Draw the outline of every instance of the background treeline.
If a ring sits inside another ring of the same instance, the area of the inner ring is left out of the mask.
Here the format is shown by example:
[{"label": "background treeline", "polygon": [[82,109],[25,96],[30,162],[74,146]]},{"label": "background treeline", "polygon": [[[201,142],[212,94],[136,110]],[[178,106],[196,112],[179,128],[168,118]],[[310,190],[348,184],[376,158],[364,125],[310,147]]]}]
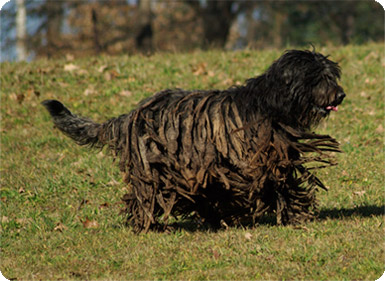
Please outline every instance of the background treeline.
[{"label": "background treeline", "polygon": [[[233,50],[248,47],[257,48],[295,46],[327,44],[360,44],[370,41],[384,40],[384,10],[378,3],[371,1],[246,1],[239,0],[227,1],[192,0],[172,1],[131,0],[127,1],[70,0],[52,1],[15,0],[8,3],[1,11],[1,38],[2,60],[12,60],[22,53],[29,58],[44,57],[60,57],[64,55],[79,56],[101,54],[114,54],[142,52],[149,53],[156,51],[187,51],[199,48],[221,48]],[[23,20],[22,13],[24,9],[26,15]]]}]

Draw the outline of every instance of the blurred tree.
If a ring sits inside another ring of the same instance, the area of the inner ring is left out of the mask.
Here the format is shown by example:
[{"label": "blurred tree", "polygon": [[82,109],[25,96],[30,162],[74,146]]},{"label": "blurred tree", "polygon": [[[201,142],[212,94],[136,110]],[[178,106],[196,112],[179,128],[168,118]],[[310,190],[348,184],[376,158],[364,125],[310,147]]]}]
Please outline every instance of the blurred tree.
[{"label": "blurred tree", "polygon": [[127,51],[132,51],[135,46],[134,32],[137,24],[139,15],[135,6],[130,5],[126,2],[112,0],[108,1],[80,1],[75,5],[71,4],[70,8],[68,12],[67,20],[69,32],[65,35],[67,40],[71,42],[71,53],[77,56],[105,53],[110,54],[118,54]]},{"label": "blurred tree", "polygon": [[65,42],[63,42],[61,34],[62,34],[61,29],[63,21],[64,12],[64,8],[63,6],[64,2],[60,1],[46,1],[41,5],[39,13],[41,16],[45,18],[44,22],[42,24],[42,29],[45,33],[45,40],[44,49],[39,48],[39,53],[43,53],[49,57],[53,57],[58,49],[62,49]]},{"label": "blurred tree", "polygon": [[[384,40],[384,13],[382,8],[377,2],[360,0],[332,1],[280,1],[264,0],[258,1],[236,0],[220,1],[200,0],[166,1],[136,0],[63,0],[59,1],[45,0],[38,1],[30,0],[19,0],[8,3],[0,12],[2,40],[1,49],[13,53],[17,42],[21,59],[26,52],[37,57],[58,57],[70,54],[76,56],[93,55],[102,53],[111,54],[142,52],[151,52],[160,50],[187,51],[198,48],[223,48],[232,49],[246,46],[255,47],[283,47],[289,45],[295,46],[330,43],[335,44],[364,43],[369,40],[376,41]],[[23,35],[16,35],[16,29],[22,30],[22,20],[17,24],[16,18],[23,19],[23,2],[26,10],[26,39],[22,40]],[[16,10],[16,2],[20,8]]]},{"label": "blurred tree", "polygon": [[156,50],[177,51],[179,50],[188,51],[202,47],[204,38],[201,18],[197,14],[195,10],[185,2],[181,1],[177,1],[173,2],[159,2],[154,5],[154,17],[153,21],[154,31],[154,47]]},{"label": "blurred tree", "polygon": [[197,15],[201,17],[203,26],[203,33],[204,37],[203,44],[206,47],[223,47],[225,44],[230,30],[231,24],[237,14],[232,9],[234,1],[209,1],[203,2],[195,0],[187,0],[187,3],[191,5],[195,10]]},{"label": "blurred tree", "polygon": [[141,21],[138,29],[139,31],[135,37],[136,43],[137,48],[142,51],[147,52],[152,50],[153,48],[152,41],[153,33],[152,22],[153,14],[151,8],[151,0],[138,0],[139,2],[139,13]]},{"label": "blurred tree", "polygon": [[19,61],[21,61],[26,60],[27,56],[26,43],[26,10],[24,0],[16,0],[17,9],[16,12],[16,23],[17,41],[16,45],[17,49],[17,56]]},{"label": "blurred tree", "polygon": [[237,0],[217,1],[211,1],[185,0],[195,11],[197,16],[200,17],[203,27],[203,47],[207,48],[211,47],[222,48],[225,46],[229,36],[231,26],[238,15],[254,5],[252,1]]},{"label": "blurred tree", "polygon": [[363,43],[369,40],[377,41],[384,40],[384,13],[382,7],[377,3],[373,1],[359,1],[348,0],[344,1],[262,1],[254,2],[254,7],[246,12],[248,24],[246,39],[249,45],[256,47],[263,47],[273,45],[277,47],[282,47],[286,45],[309,45],[309,43],[320,44],[330,43],[337,44]]}]

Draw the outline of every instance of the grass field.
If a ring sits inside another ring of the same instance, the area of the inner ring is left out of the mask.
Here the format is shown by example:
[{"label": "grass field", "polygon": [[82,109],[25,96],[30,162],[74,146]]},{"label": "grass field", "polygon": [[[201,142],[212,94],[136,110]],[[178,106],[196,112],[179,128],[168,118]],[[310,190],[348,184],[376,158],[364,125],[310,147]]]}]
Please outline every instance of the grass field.
[{"label": "grass field", "polygon": [[135,235],[124,224],[123,217],[117,214],[122,206],[121,197],[126,190],[117,167],[106,151],[93,152],[78,146],[54,129],[48,114],[40,104],[43,99],[59,99],[74,112],[101,122],[130,110],[142,99],[162,89],[179,87],[188,89],[209,88],[225,88],[262,73],[284,50],[227,52],[214,51],[185,54],[159,54],[149,57],[140,56],[100,57],[76,60],[40,60],[29,63],[1,63],[1,70],[1,265],[0,270],[6,278],[50,280],[65,279],[92,280],[163,279],[203,280],[210,279],[288,279],[327,280],[378,279],[385,271],[384,206],[384,45],[371,44],[364,46],[331,47],[319,48],[322,53],[330,54],[332,59],[340,62],[343,73],[341,83],[348,95],[338,112],[334,112],[316,131],[336,137],[341,143],[343,153],[337,156],[339,165],[321,171],[317,174],[330,188],[329,192],[320,191],[318,195],[320,210],[319,218],[300,227],[281,227],[268,222],[251,229],[232,228],[216,232],[197,230],[187,227],[171,234],[153,233]]}]

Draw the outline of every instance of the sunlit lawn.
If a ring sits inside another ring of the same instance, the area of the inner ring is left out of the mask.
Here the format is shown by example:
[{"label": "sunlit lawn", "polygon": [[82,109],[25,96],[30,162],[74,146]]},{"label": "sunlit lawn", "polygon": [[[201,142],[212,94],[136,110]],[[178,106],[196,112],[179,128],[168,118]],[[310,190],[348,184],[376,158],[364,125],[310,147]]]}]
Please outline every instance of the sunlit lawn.
[{"label": "sunlit lawn", "polygon": [[318,219],[299,227],[279,227],[268,222],[252,229],[230,229],[217,232],[198,230],[188,227],[171,234],[153,233],[135,235],[124,224],[124,218],[118,214],[122,207],[121,196],[127,191],[117,167],[106,151],[93,151],[77,146],[55,129],[47,113],[40,104],[41,100],[53,98],[61,100],[75,112],[100,122],[130,110],[143,98],[165,88],[225,88],[262,73],[284,50],[227,52],[214,51],[185,54],[159,54],[149,57],[136,56],[98,57],[71,61],[63,60],[41,60],[29,63],[1,63],[1,70],[1,271],[6,278],[51,280],[62,279],[192,279],[196,280],[215,279],[321,279],[325,280],[378,279],[384,271],[384,72],[385,61],[383,45],[372,44],[364,46],[331,47],[318,49],[340,63],[343,72],[342,81],[347,97],[337,113],[333,113],[317,130],[339,139],[344,153],[338,155],[339,165],[319,172],[319,176],[330,188],[329,192],[319,191],[320,214]]}]

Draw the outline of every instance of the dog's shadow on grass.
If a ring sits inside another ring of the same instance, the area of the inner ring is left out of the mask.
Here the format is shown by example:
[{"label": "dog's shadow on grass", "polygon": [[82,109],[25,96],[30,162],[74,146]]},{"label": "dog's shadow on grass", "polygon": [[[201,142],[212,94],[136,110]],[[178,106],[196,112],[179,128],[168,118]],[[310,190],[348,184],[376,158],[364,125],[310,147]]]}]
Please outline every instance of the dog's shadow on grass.
[{"label": "dog's shadow on grass", "polygon": [[[342,220],[346,218],[353,217],[360,217],[362,218],[376,216],[385,216],[385,205],[380,206],[374,205],[368,205],[366,206],[359,206],[352,208],[329,208],[321,209],[315,219],[315,221],[320,221],[329,219]],[[185,220],[177,222],[174,226],[178,229],[182,229],[189,232],[204,231],[211,231],[215,232],[220,229],[213,228],[208,225],[198,225],[189,219],[185,219]],[[274,215],[266,215],[257,223],[260,225],[267,225],[272,226],[276,225],[276,219]]]},{"label": "dog's shadow on grass", "polygon": [[[385,216],[385,205],[380,206],[374,205],[367,205],[365,206],[359,206],[351,208],[324,208],[319,210],[315,217],[315,221],[321,221],[331,219],[338,220],[342,220],[351,217],[358,217],[362,218],[376,216]],[[267,216],[262,218],[259,224],[266,225],[276,225],[275,216]]]},{"label": "dog's shadow on grass", "polygon": [[334,219],[343,219],[343,218],[355,216],[365,218],[365,217],[378,216],[384,216],[385,214],[385,205],[380,206],[372,205],[369,205],[365,206],[359,206],[352,208],[340,208],[322,209],[319,211],[318,218],[319,220]]}]

